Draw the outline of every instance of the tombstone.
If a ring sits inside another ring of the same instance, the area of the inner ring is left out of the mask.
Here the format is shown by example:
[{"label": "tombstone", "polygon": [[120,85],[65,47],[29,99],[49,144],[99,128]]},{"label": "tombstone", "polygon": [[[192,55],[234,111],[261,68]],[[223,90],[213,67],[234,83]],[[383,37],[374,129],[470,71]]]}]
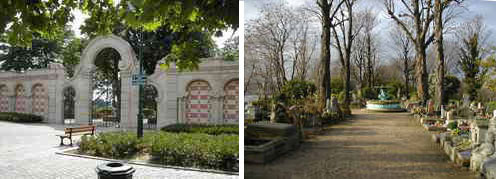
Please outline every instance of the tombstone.
[{"label": "tombstone", "polygon": [[338,110],[338,102],[337,98],[333,96],[332,98],[331,96],[331,106],[330,104],[331,108],[332,113],[333,112],[337,112]]},{"label": "tombstone", "polygon": [[428,106],[427,105],[428,109],[427,107],[427,113],[429,114],[433,114],[435,109],[434,108],[434,102],[432,100],[428,100],[428,104],[427,102]]},{"label": "tombstone", "polygon": [[[488,130],[483,143],[476,147],[472,151],[472,155],[470,163],[470,169],[473,171],[484,171],[485,165],[486,161],[491,160],[495,160],[496,158],[490,156],[494,154],[495,150],[494,141],[495,143],[496,124],[495,117],[494,117],[489,120],[488,126]],[[496,114],[496,110],[492,113]]]},{"label": "tombstone", "polygon": [[464,94],[463,97],[463,104],[461,104],[465,107],[468,107],[470,104],[470,100],[468,95]]},{"label": "tombstone", "polygon": [[355,93],[352,93],[352,102],[355,103],[357,102],[357,97]]},{"label": "tombstone", "polygon": [[449,121],[454,121],[454,114],[453,113],[455,112],[451,111],[447,111],[449,112],[446,112],[446,120]]}]

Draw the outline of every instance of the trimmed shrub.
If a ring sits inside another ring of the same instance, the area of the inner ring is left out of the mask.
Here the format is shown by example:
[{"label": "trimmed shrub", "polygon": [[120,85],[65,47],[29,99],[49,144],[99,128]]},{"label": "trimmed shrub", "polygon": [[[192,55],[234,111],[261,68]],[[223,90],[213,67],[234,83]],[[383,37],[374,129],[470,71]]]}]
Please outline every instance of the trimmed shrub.
[{"label": "trimmed shrub", "polygon": [[24,123],[31,123],[42,122],[43,120],[43,118],[42,117],[37,115],[24,113],[8,112],[0,112],[0,121],[6,121]]},{"label": "trimmed shrub", "polygon": [[237,135],[239,134],[239,127],[236,125],[229,125],[225,124],[221,125],[216,125],[196,124],[174,124],[163,127],[161,130],[165,132],[180,133],[202,133],[212,135],[230,134]]},{"label": "trimmed shrub", "polygon": [[132,156],[144,149],[144,144],[137,138],[136,134],[132,133],[120,132],[113,132],[109,133],[103,133],[96,136],[84,136],[81,138],[81,142],[79,146],[79,152],[90,155],[102,157],[117,158],[123,158]]},{"label": "trimmed shrub", "polygon": [[225,135],[213,136],[205,134],[171,133],[163,132],[153,136],[153,140],[151,146],[151,154],[155,161],[167,165],[176,165],[188,167],[196,167],[227,170],[230,171],[237,171],[236,165],[239,153],[238,136],[230,135]]},{"label": "trimmed shrub", "polygon": [[133,156],[139,153],[149,153],[152,157],[152,161],[162,164],[169,165],[173,165],[187,167],[195,167],[217,169],[231,171],[238,171],[237,163],[239,156],[239,140],[237,135],[217,135],[217,136],[199,133],[180,133],[158,132],[147,132],[142,139],[138,139],[135,133],[131,132],[113,132],[101,134],[96,136],[83,136],[79,145],[79,152],[85,154],[95,156],[119,159],[125,159]]}]

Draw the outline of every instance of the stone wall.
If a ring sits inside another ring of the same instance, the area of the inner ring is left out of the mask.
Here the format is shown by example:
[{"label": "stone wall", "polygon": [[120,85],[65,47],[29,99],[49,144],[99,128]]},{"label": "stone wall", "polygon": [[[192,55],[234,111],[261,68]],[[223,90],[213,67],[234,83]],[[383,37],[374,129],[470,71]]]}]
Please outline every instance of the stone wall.
[{"label": "stone wall", "polygon": [[44,122],[55,123],[62,122],[56,115],[62,111],[57,108],[57,102],[61,100],[57,94],[62,92],[60,87],[65,80],[65,71],[62,65],[58,64],[50,64],[49,68],[45,69],[25,71],[20,73],[7,71],[0,72],[0,112],[16,112],[37,114],[43,117]]},{"label": "stone wall", "polygon": [[[51,123],[64,123],[64,91],[72,87],[75,92],[74,124],[87,124],[91,119],[92,81],[91,77],[95,70],[94,60],[100,51],[106,48],[113,48],[122,56],[119,65],[121,84],[121,126],[127,128],[135,128],[137,124],[138,102],[138,86],[131,86],[131,76],[138,72],[138,62],[135,54],[128,42],[115,35],[97,37],[92,40],[84,50],[81,57],[80,64],[76,66],[74,76],[70,79],[66,77],[65,70],[61,64],[50,64],[48,69],[34,70],[21,73],[9,72],[0,72],[0,112],[9,111],[32,113],[42,115],[45,121]],[[172,63],[170,69],[163,70],[157,65],[155,72],[148,77],[147,83],[155,88],[158,94],[156,99],[157,105],[157,128],[174,123],[238,123],[238,103],[239,99],[238,62],[228,62],[219,57],[202,59],[198,70],[187,72],[180,72]]]},{"label": "stone wall", "polygon": [[[238,106],[238,101],[239,97],[238,93],[238,62],[227,62],[217,57],[215,58],[202,59],[202,63],[199,65],[199,69],[191,72],[179,72],[173,64],[169,70],[162,70],[157,67],[154,74],[148,78],[148,83],[156,87],[159,94],[157,101],[159,103],[158,116],[158,122],[159,126],[175,123],[226,123],[237,124],[239,115]],[[205,89],[194,89],[196,87]]]}]

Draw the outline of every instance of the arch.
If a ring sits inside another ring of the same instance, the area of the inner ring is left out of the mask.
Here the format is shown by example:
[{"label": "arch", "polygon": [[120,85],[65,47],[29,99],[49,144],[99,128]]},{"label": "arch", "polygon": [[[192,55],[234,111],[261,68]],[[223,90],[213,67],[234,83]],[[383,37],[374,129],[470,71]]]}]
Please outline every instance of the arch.
[{"label": "arch", "polygon": [[186,96],[187,100],[186,101],[186,123],[205,123],[209,122],[210,110],[211,107],[210,100],[211,85],[205,80],[192,80],[186,87]]},{"label": "arch", "polygon": [[239,100],[239,79],[231,79],[225,83],[224,88],[223,115],[224,122],[233,123],[237,123],[239,120],[239,106],[238,108]]},{"label": "arch", "polygon": [[94,68],[95,60],[97,56],[102,50],[107,48],[111,48],[117,51],[121,57],[119,64],[119,69],[123,71],[132,71],[137,61],[136,56],[130,44],[122,38],[115,35],[108,35],[106,36],[100,36],[90,41],[86,47],[83,51],[80,64],[74,76],[75,77],[82,75],[81,73],[87,72],[93,68]]},{"label": "arch", "polygon": [[0,112],[7,112],[9,111],[8,96],[7,98],[8,89],[7,85],[1,84],[0,87]]},{"label": "arch", "polygon": [[15,88],[15,112],[24,113],[26,112],[26,98],[25,89],[23,85],[21,84],[17,84]]},{"label": "arch", "polygon": [[164,97],[165,92],[164,91],[159,85],[156,81],[148,79],[146,85],[154,86],[153,87],[155,91],[156,89],[157,95],[155,100],[157,103],[157,104],[161,102]]},{"label": "arch", "polygon": [[130,44],[123,39],[115,35],[108,35],[106,36],[99,36],[90,41],[83,51],[80,63],[77,67],[71,82],[76,90],[76,98],[75,103],[77,107],[75,110],[75,117],[76,123],[91,123],[90,114],[91,114],[92,86],[93,81],[92,77],[93,73],[96,68],[95,64],[95,60],[97,56],[103,49],[110,48],[118,52],[121,58],[118,65],[120,71],[121,85],[120,121],[125,123],[124,127],[136,127],[138,95],[136,87],[131,86],[131,74],[137,70],[137,61],[136,56]]},{"label": "arch", "polygon": [[48,95],[47,91],[43,86],[42,84],[38,83],[34,84],[31,91],[32,95],[32,113],[37,115],[44,116],[45,116],[48,111]]}]

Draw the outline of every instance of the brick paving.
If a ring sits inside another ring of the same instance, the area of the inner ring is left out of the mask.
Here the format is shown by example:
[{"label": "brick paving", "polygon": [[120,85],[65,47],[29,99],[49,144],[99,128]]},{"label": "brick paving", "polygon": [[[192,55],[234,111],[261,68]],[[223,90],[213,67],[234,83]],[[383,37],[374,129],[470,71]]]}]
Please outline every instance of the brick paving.
[{"label": "brick paving", "polygon": [[[38,124],[21,124],[5,122],[0,122],[0,178],[48,178],[55,179],[59,178],[63,179],[70,178],[86,179],[87,178],[97,178],[95,167],[99,164],[106,162],[106,161],[55,154],[68,147],[59,147],[60,139],[55,135],[63,133],[64,125]],[[137,165],[131,165],[137,170],[134,174],[134,178],[209,178],[238,178],[238,176],[220,174],[176,169],[150,167]]]},{"label": "brick paving", "polygon": [[476,174],[465,169],[459,168],[454,165],[439,147],[439,145],[432,142],[431,137],[408,113],[368,113],[363,111],[355,110],[353,119],[329,127],[323,134],[308,140],[297,150],[289,153],[265,165],[245,164],[245,178],[282,178],[286,179],[301,178],[362,178],[366,179],[377,178],[388,178],[457,179],[465,179],[476,178]]}]

